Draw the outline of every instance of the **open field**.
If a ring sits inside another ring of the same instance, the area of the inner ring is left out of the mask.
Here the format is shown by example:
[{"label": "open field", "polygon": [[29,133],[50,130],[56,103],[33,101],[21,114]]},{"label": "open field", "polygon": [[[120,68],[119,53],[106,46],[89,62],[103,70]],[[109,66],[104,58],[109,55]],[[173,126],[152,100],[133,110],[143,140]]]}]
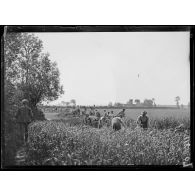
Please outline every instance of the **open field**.
[{"label": "open field", "polygon": [[[29,142],[26,150],[27,158],[24,165],[182,165],[186,158],[190,161],[188,157],[190,157],[190,151],[186,150],[184,142],[189,141],[190,139],[190,133],[189,112],[186,110],[164,110],[164,114],[161,110],[156,110],[152,113],[153,110],[147,110],[150,117],[158,117],[157,123],[162,125],[157,128],[152,124],[148,130],[144,130],[135,126],[130,125],[126,128],[116,132],[111,129],[111,127],[104,127],[99,129],[83,124],[81,119],[72,117],[68,122],[65,118],[56,120],[58,113],[49,114],[45,116],[55,120],[35,122],[30,125],[29,132]],[[127,110],[128,116],[135,118],[140,112],[140,110]],[[182,123],[184,124],[184,128],[179,130],[175,127]]]},{"label": "open field", "polygon": [[[188,109],[145,109],[147,111],[149,118],[159,118],[170,117],[178,118],[183,118],[187,117],[190,118],[190,110]],[[136,120],[137,118],[144,109],[130,109],[126,109],[126,117],[129,118]],[[50,120],[57,119],[58,117],[57,115],[60,113],[54,112],[46,112],[45,115],[46,118]],[[116,114],[123,109],[107,109],[106,110],[107,112],[111,112],[109,111],[113,110],[114,114]],[[98,109],[102,115],[104,109]]]},{"label": "open field", "polygon": [[47,120],[52,120],[57,119],[60,117],[56,116],[60,113],[52,112],[50,113],[44,113]]},{"label": "open field", "polygon": [[[190,115],[190,110],[188,109],[149,109],[145,108],[147,109],[126,109],[125,114],[126,112],[126,117],[136,120],[139,115],[140,115],[143,110],[147,111],[149,118],[156,118],[171,117],[180,118],[189,117]],[[115,114],[116,114],[123,109],[113,109],[114,115]],[[112,109],[107,109],[107,110],[109,113]],[[100,112],[103,113],[103,110],[105,109],[101,109]]]}]

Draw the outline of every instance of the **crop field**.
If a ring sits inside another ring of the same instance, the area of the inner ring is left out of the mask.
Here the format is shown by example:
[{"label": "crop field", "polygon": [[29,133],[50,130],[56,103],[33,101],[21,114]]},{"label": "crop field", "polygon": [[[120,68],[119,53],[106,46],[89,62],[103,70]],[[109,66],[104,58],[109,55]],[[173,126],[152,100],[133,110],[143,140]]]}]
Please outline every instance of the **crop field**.
[{"label": "crop field", "polygon": [[[177,119],[184,118],[190,118],[190,110],[188,109],[153,109],[126,109],[125,113],[127,118],[130,118],[136,120],[139,115],[140,115],[143,110],[147,111],[149,118],[159,118],[169,117],[173,117]],[[56,115],[60,114],[56,112],[46,112],[45,114],[46,118],[50,120],[59,118],[60,117]],[[113,110],[114,114],[116,114],[122,110],[122,109],[106,109],[107,112],[109,112],[112,110]],[[102,114],[103,114],[104,109],[96,109]]]},{"label": "crop field", "polygon": [[[143,110],[147,111],[149,118],[157,118],[172,117],[179,119],[180,118],[190,117],[190,110],[188,109],[146,109],[141,109],[138,108],[134,109],[126,109],[125,113],[126,115],[126,117],[136,120],[139,115],[140,115]],[[113,110],[114,114],[116,114],[122,110],[122,109],[106,109],[107,112],[111,112],[109,111]],[[103,113],[103,110],[105,109],[100,109],[100,112]]]},{"label": "crop field", "polygon": [[[27,158],[24,165],[106,165],[181,165],[186,161],[186,157],[190,162],[190,151],[186,150],[184,142],[191,140],[190,139],[190,124],[189,113],[185,110],[164,110],[164,115],[159,110],[148,110],[148,115],[154,117],[151,122],[150,128],[145,130],[134,125],[135,121],[132,120],[131,117],[135,119],[140,112],[140,110],[128,110],[128,116],[126,120],[127,128],[124,128],[119,131],[114,131],[109,127],[103,127],[100,129],[83,124],[81,119],[78,117],[66,119],[56,119],[57,113],[54,114],[54,119],[52,120],[32,123],[29,128],[29,141],[26,150]],[[182,129],[177,129],[179,124],[183,124]]]}]

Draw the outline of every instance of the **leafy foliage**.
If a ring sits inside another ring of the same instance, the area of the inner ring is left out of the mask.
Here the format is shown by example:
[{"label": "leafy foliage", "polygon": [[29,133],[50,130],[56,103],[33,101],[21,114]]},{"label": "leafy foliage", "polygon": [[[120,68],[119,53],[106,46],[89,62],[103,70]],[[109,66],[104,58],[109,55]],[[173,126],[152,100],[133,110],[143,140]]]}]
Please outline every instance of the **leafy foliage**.
[{"label": "leafy foliage", "polygon": [[57,67],[57,63],[53,62],[49,59],[49,55],[47,52],[46,54],[42,53],[43,46],[42,41],[37,38],[34,34],[24,33],[11,33],[6,36],[5,45],[5,57],[6,77],[17,89],[22,91],[24,98],[28,99],[32,107],[35,107],[39,102],[46,101],[51,101],[57,99],[63,92],[62,86],[60,86],[59,77],[59,71]]},{"label": "leafy foliage", "polygon": [[37,108],[37,104],[43,101],[48,101],[57,99],[63,92],[62,86],[60,85],[59,78],[59,71],[57,67],[57,62],[52,62],[49,58],[49,54],[42,53],[43,46],[42,41],[37,38],[34,34],[26,33],[7,33],[5,40],[4,50],[5,56],[4,97],[4,125],[5,151],[4,155],[5,159],[5,165],[14,165],[14,158],[16,150],[22,145],[21,140],[21,133],[19,128],[15,120],[15,115],[17,110],[21,105],[21,100],[25,98],[29,100],[31,108],[33,109],[34,116],[34,120],[44,120],[45,117],[42,111]]}]

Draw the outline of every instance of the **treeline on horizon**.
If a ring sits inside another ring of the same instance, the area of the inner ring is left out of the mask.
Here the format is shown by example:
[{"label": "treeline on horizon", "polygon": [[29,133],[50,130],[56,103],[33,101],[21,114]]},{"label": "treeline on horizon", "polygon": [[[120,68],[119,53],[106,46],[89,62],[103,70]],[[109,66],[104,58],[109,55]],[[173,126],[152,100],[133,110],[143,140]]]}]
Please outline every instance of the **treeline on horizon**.
[{"label": "treeline on horizon", "polygon": [[160,105],[155,103],[155,98],[149,99],[144,99],[144,100],[142,103],[139,99],[135,99],[133,103],[133,99],[129,99],[126,103],[114,102],[116,103],[109,102],[108,105],[80,105],[76,104],[76,100],[74,99],[71,100],[67,102],[63,101],[61,101],[61,103],[54,105],[39,104],[39,106],[43,107],[51,106],[62,107],[73,108],[77,106],[82,107],[86,107],[107,108],[122,108],[120,107],[127,108],[146,108],[144,107],[151,108],[190,108],[190,103],[189,101],[188,105],[180,104],[180,100],[181,100],[179,96],[178,96],[174,99],[176,103],[176,105]]}]

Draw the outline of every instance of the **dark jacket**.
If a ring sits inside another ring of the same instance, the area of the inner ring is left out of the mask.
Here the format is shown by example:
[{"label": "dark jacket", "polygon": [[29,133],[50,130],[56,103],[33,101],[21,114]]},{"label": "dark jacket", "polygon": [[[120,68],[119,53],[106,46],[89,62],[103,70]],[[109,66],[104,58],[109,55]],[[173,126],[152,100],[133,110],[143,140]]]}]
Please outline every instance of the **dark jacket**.
[{"label": "dark jacket", "polygon": [[148,126],[149,118],[146,116],[144,116],[140,115],[137,120],[138,125],[140,122],[140,126],[144,128],[148,128]]},{"label": "dark jacket", "polygon": [[33,114],[31,108],[27,106],[23,106],[19,108],[16,115],[16,119],[18,123],[29,123],[31,122],[33,118]]}]

